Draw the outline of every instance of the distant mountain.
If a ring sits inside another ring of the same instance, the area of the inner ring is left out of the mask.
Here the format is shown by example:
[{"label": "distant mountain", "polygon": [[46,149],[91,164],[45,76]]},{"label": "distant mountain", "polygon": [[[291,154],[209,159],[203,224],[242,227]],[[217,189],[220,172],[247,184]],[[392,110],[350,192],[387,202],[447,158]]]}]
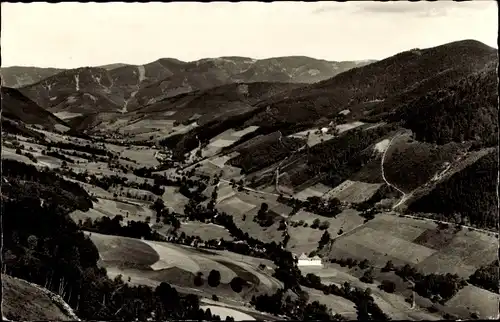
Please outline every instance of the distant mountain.
[{"label": "distant mountain", "polygon": [[2,80],[2,86],[17,88],[29,85],[40,81],[44,79],[59,73],[65,69],[51,68],[28,67],[16,66],[10,67],[3,67],[0,69],[0,73]]},{"label": "distant mountain", "polygon": [[[101,67],[87,67],[67,70],[43,79],[36,83],[23,87],[21,91],[44,108],[52,108],[71,97],[77,97],[76,92],[86,93],[94,97],[95,101],[108,100],[104,111],[115,110],[133,110],[145,105],[154,103],[166,98],[193,91],[206,89],[237,82],[278,82],[311,83],[331,77],[350,68],[367,64],[372,61],[354,62],[331,62],[305,57],[283,57],[261,60],[257,60],[244,57],[221,57],[204,59],[192,62],[185,62],[169,58],[164,58],[148,64],[136,66],[123,64],[108,65]],[[103,107],[95,103],[95,112],[103,112]],[[73,105],[88,105],[77,100]]]},{"label": "distant mountain", "polygon": [[25,96],[16,89],[5,87],[1,87],[2,105],[2,119],[5,118],[17,121],[21,121],[27,124],[38,124],[49,130],[61,130],[68,127],[66,123]]}]

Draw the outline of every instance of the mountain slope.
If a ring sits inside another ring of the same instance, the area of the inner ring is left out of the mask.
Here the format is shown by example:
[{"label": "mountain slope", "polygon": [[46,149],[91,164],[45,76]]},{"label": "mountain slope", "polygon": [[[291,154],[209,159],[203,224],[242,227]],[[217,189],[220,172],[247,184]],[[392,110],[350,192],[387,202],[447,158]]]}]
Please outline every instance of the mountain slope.
[{"label": "mountain slope", "polygon": [[[271,106],[266,110],[258,114],[247,124],[252,125],[271,125],[277,121],[290,124],[299,122],[309,123],[321,117],[329,117],[336,114],[345,109],[351,109],[351,113],[359,118],[365,116],[370,109],[374,109],[385,100],[421,86],[432,84],[439,87],[444,79],[450,78],[445,84],[453,83],[473,73],[482,69],[496,59],[498,51],[476,41],[466,40],[426,49],[407,51],[360,68],[355,68],[324,81],[297,89],[280,97],[276,97],[262,105]],[[440,81],[430,81],[437,76]]]},{"label": "mountain slope", "polygon": [[480,141],[489,146],[497,145],[498,121],[498,90],[497,69],[495,65],[484,70],[473,74],[446,88],[432,91],[398,108],[388,119],[395,121],[402,121],[404,127],[412,130],[416,134],[416,139],[428,142],[434,142],[438,144],[445,144],[451,142],[461,142],[465,140],[473,140]]},{"label": "mountain slope", "polygon": [[[263,60],[258,60],[242,57],[225,57],[204,59],[192,62],[184,62],[170,58],[165,58],[143,65],[121,65],[98,67],[87,67],[67,70],[20,89],[23,93],[44,108],[54,107],[77,92],[84,92],[95,97],[102,97],[107,99],[119,109],[132,110],[144,105],[148,105],[166,98],[193,91],[206,89],[237,82],[283,82],[310,83],[328,78],[352,67],[368,63],[372,61],[356,62],[328,62],[306,57],[281,57]],[[96,112],[100,110],[101,106],[95,105]]]},{"label": "mountain slope", "polygon": [[2,308],[3,314],[7,319],[15,321],[24,320],[24,321],[35,320],[44,320],[48,321],[52,320],[63,321],[78,321],[79,319],[64,301],[57,295],[37,285],[33,284],[21,279],[2,274]]},{"label": "mountain slope", "polygon": [[0,68],[0,73],[2,80],[2,86],[17,88],[29,85],[40,81],[44,79],[59,73],[64,69],[54,68],[25,67],[23,66],[13,66],[11,67],[6,67]]},{"label": "mountain slope", "polygon": [[2,118],[8,118],[14,120],[18,120],[28,124],[38,124],[50,130],[59,129],[68,127],[66,123],[51,113],[42,108],[22,94],[16,89],[5,87],[1,87],[2,105]]}]

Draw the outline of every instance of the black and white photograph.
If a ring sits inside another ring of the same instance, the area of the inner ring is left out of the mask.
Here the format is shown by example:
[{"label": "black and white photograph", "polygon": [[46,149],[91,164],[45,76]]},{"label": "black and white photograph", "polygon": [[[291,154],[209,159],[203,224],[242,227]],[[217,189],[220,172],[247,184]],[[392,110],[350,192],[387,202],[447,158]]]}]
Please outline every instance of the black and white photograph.
[{"label": "black and white photograph", "polygon": [[452,1],[433,1],[115,2],[1,3],[1,157],[0,222],[1,316],[3,321],[428,321],[499,320],[499,149],[498,2],[490,0]]}]

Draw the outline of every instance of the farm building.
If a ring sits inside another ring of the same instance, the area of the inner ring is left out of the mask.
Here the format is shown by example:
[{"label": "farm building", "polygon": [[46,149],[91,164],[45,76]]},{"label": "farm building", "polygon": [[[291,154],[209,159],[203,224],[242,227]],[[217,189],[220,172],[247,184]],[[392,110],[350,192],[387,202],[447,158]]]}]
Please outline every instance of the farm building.
[{"label": "farm building", "polygon": [[307,254],[302,253],[298,258],[298,266],[323,266],[321,258],[319,256],[315,256],[311,258],[306,255]]}]

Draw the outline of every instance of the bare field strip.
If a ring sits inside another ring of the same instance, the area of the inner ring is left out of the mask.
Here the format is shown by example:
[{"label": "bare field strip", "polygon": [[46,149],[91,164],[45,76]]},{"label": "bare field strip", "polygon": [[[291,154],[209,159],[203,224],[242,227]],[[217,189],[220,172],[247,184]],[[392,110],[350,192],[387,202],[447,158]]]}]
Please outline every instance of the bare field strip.
[{"label": "bare field strip", "polygon": [[231,136],[238,138],[240,138],[245,135],[256,131],[259,127],[260,126],[249,126],[242,130],[236,131],[232,133],[231,132]]},{"label": "bare field strip", "polygon": [[160,270],[169,268],[173,267],[177,267],[183,270],[196,274],[200,269],[199,265],[183,252],[179,250],[174,247],[170,246],[165,243],[155,242],[145,240],[141,241],[143,242],[151,247],[155,251],[159,254],[159,260],[150,266],[154,270]]},{"label": "bare field strip", "polygon": [[343,238],[343,241],[347,241],[353,243],[357,243],[363,245],[377,252],[387,254],[393,257],[416,264],[423,262],[424,260],[434,254],[437,251],[432,249],[416,244],[407,241],[370,228],[368,227],[364,227],[355,233]]},{"label": "bare field strip", "polygon": [[369,183],[354,181],[347,180],[326,194],[324,198],[330,198],[334,197],[342,201],[352,203],[361,203],[371,198],[378,190],[383,184],[377,183]]},{"label": "bare field strip", "polygon": [[239,198],[235,196],[230,198],[226,199],[217,205],[218,208],[229,214],[236,214],[240,216],[241,216],[246,213],[255,208],[257,206],[243,201]]},{"label": "bare field strip", "polygon": [[447,306],[462,309],[466,308],[470,311],[474,312],[478,312],[481,319],[494,319],[498,318],[499,305],[500,295],[477,287],[472,285],[467,285],[456,294],[452,299],[447,302]]},{"label": "bare field strip", "polygon": [[235,140],[221,139],[217,139],[210,143],[209,146],[212,146],[216,148],[221,148],[226,147],[231,145],[235,142],[236,142]]}]

